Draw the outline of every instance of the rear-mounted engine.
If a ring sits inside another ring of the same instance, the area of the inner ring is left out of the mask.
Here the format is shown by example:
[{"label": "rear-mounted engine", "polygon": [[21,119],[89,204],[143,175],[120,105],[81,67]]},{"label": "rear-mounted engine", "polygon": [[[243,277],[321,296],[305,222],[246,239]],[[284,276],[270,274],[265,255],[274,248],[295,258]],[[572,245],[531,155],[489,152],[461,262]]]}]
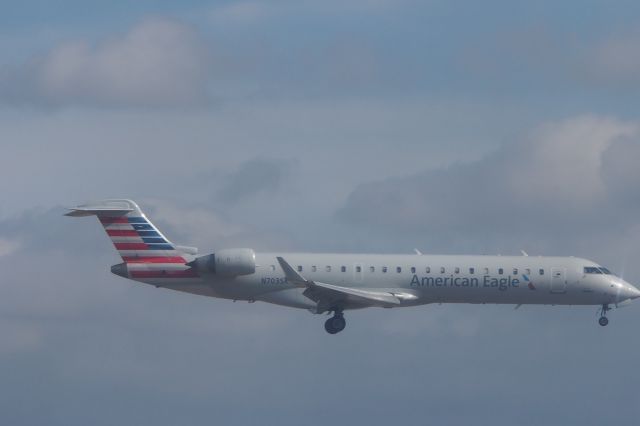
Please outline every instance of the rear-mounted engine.
[{"label": "rear-mounted engine", "polygon": [[256,269],[255,252],[251,249],[224,249],[208,255],[199,257],[187,264],[195,269],[200,273],[210,273],[218,275],[231,277],[236,276],[254,274]]}]

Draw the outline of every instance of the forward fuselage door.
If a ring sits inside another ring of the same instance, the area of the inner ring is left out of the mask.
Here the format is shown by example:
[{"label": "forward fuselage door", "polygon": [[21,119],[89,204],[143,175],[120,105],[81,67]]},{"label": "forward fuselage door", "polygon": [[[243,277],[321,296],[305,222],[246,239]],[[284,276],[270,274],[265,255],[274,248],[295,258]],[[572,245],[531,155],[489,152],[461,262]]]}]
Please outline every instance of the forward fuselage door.
[{"label": "forward fuselage door", "polygon": [[551,269],[551,293],[565,293],[566,291],[567,280],[566,275],[566,268],[555,267]]}]

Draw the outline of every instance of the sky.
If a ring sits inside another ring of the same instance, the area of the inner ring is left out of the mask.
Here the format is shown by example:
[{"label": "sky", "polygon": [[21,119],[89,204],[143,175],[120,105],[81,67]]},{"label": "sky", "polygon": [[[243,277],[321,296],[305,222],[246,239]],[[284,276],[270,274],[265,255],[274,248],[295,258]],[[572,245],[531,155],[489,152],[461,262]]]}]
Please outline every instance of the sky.
[{"label": "sky", "polygon": [[412,1],[408,0],[300,1],[119,1],[106,2],[27,0],[1,3],[0,26],[0,272],[0,421],[14,425],[155,424],[297,425],[406,423],[522,425],[599,425],[606,421],[628,424],[640,415],[637,329],[640,306],[611,311],[609,327],[598,327],[595,307],[429,305],[399,310],[371,309],[347,313],[347,330],[332,337],[323,330],[324,317],[272,305],[236,303],[157,289],[111,275],[108,267],[120,261],[96,220],[64,218],[64,207],[102,198],[133,198],[175,243],[196,246],[205,254],[219,248],[250,247],[260,251],[403,253],[515,254],[581,256],[606,265],[632,283],[640,284],[640,128],[640,3],[629,1]]}]

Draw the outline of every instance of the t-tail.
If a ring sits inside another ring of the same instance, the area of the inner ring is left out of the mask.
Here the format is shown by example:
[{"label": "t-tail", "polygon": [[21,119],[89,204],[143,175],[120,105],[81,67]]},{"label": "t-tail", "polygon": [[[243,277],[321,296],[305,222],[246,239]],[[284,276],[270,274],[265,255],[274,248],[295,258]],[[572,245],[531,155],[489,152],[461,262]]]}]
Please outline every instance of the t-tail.
[{"label": "t-tail", "polygon": [[[180,272],[186,264],[194,259],[197,249],[191,247],[177,246],[161,233],[158,229],[145,215],[135,202],[125,199],[110,199],[85,204],[70,209],[66,215],[72,217],[97,216],[100,222],[123,260],[123,264],[116,265],[112,268],[113,272],[119,275],[125,275],[127,270],[131,272],[131,278],[145,278],[134,276],[142,274],[150,275],[161,269],[165,276],[174,274],[183,275],[184,271]],[[175,271],[170,265],[176,266]]]}]

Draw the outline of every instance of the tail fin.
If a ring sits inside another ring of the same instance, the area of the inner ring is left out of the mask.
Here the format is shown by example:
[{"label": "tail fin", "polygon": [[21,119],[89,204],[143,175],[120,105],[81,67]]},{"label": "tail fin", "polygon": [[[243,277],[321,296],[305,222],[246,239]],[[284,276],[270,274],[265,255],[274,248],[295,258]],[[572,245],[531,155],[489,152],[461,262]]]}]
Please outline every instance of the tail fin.
[{"label": "tail fin", "polygon": [[130,200],[122,199],[111,199],[86,204],[71,209],[66,215],[74,217],[91,216],[96,215],[125,263],[174,263],[183,264],[193,259],[189,256],[198,251],[193,248],[176,246],[157,229],[148,219],[136,203]]}]

